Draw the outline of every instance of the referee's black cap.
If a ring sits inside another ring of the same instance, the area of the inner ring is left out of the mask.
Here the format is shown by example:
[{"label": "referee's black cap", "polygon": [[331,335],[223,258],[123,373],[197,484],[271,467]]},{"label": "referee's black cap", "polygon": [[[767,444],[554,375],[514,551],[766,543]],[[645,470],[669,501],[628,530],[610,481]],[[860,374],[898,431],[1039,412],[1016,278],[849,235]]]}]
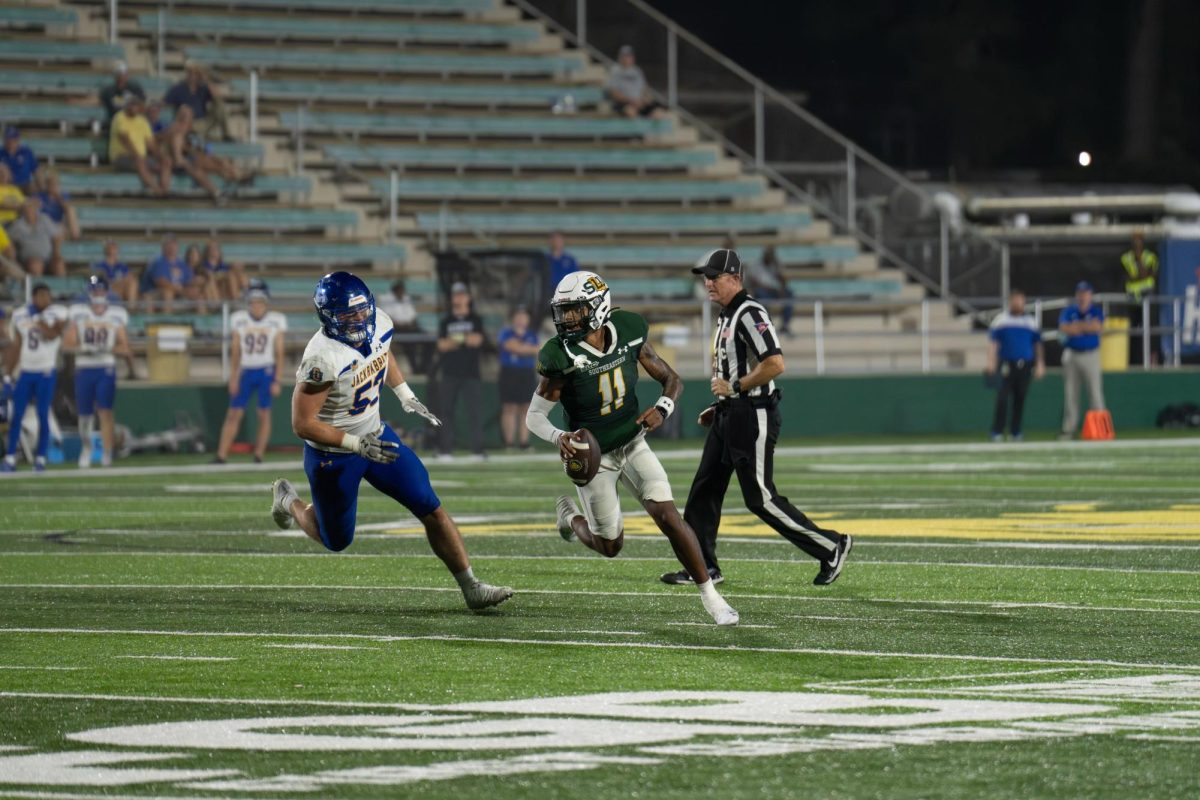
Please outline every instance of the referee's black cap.
[{"label": "referee's black cap", "polygon": [[703,275],[707,278],[714,278],[722,274],[742,275],[742,265],[736,252],[731,249],[717,249],[712,251],[700,260],[692,270],[692,274]]}]

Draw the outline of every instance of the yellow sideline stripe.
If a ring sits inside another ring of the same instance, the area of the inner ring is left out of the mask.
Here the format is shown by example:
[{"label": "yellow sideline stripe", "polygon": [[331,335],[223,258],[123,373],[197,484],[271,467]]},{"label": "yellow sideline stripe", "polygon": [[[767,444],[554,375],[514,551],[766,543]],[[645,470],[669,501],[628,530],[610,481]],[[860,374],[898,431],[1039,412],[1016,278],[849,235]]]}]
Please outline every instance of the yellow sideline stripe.
[{"label": "yellow sideline stripe", "polygon": [[[955,538],[985,540],[1078,541],[1132,542],[1143,541],[1200,541],[1200,508],[1192,505],[1177,505],[1157,510],[1121,510],[1099,511],[1089,504],[1063,504],[1048,512],[1014,512],[986,518],[961,517],[905,518],[845,518],[836,514],[814,514],[810,517],[822,524],[863,537],[896,537]],[[721,532],[727,535],[768,537],[778,535],[752,514],[725,514],[722,520]],[[524,533],[537,530],[552,531],[553,522],[548,520],[541,526],[524,521],[461,524],[463,534]],[[636,514],[625,517],[625,530],[628,535],[660,535],[649,516]],[[412,532],[395,529],[391,533]]]}]

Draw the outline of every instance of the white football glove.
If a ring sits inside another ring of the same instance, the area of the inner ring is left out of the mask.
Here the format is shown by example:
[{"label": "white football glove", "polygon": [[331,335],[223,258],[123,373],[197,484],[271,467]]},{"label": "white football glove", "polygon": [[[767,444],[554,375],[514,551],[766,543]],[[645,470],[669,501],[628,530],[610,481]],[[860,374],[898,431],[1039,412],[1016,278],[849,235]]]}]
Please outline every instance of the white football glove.
[{"label": "white football glove", "polygon": [[378,431],[358,437],[348,433],[343,437],[342,447],[355,452],[368,460],[384,464],[393,463],[399,456],[399,447],[397,443],[381,439]]},{"label": "white football glove", "polygon": [[427,420],[435,427],[440,427],[442,423],[416,396],[406,382],[402,382],[392,389],[400,401],[402,407],[405,412],[419,415]]}]

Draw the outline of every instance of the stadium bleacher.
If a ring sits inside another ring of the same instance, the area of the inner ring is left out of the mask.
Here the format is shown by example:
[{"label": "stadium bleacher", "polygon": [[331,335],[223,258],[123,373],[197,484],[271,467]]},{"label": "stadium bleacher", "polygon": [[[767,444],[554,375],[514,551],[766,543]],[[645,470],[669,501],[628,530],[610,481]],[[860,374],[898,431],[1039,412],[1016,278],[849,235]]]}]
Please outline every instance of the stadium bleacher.
[{"label": "stadium bleacher", "polygon": [[[678,271],[731,234],[748,262],[772,244],[792,275],[798,302],[866,300],[863,315],[913,320],[921,294],[847,240],[832,239],[829,226],[742,167],[673,113],[656,120],[613,116],[603,96],[604,69],[502,0],[127,0],[119,5],[119,46],[102,41],[109,6],[101,0],[79,0],[0,16],[17,34],[0,43],[0,59],[11,68],[0,121],[22,124],[27,143],[60,171],[63,190],[73,194],[85,240],[65,243],[64,255],[76,270],[98,258],[101,238],[114,236],[127,260],[140,263],[156,253],[162,232],[221,237],[228,259],[249,264],[275,280],[309,284],[316,268],[401,269],[410,282],[432,280],[432,249],[443,243],[457,249],[541,246],[550,230],[563,230],[581,265],[603,269],[625,304],[666,302],[662,315],[695,326],[695,285]],[[225,209],[199,203],[204,194],[186,178],[176,177],[170,200],[143,200],[136,177],[107,170],[102,110],[88,102],[121,58],[153,97],[179,79],[185,59],[201,61],[222,83],[237,142],[211,142],[213,153],[257,166],[255,182],[233,193]],[[247,142],[251,69],[256,71],[258,142]],[[165,74],[146,74],[161,46]],[[388,223],[394,185],[398,225]]]}]

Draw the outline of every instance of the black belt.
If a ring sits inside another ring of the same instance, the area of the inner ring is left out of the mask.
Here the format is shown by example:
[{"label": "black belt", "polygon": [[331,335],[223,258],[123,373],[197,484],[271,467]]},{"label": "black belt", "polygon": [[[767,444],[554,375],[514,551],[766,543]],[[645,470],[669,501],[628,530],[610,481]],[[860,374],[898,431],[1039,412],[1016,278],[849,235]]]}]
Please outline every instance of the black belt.
[{"label": "black belt", "polygon": [[782,396],[780,390],[777,389],[770,394],[763,396],[754,397],[742,395],[720,399],[717,403],[717,409],[719,410],[732,408],[733,404],[737,403],[742,404],[748,404],[757,409],[762,408],[770,409],[778,406]]}]

